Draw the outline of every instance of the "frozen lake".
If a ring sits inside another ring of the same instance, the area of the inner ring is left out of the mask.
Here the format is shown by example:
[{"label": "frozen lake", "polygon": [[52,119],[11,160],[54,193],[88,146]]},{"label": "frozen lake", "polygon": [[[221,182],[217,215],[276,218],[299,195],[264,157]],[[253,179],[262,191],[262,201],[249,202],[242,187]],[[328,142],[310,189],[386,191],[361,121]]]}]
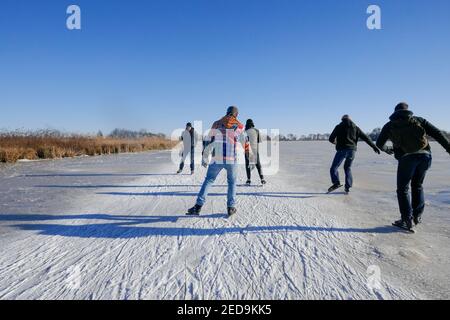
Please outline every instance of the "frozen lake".
[{"label": "frozen lake", "polygon": [[[171,163],[169,152],[129,154],[0,165],[0,299],[351,299],[450,299],[450,215],[450,157],[439,145],[433,144],[433,164],[425,184],[427,203],[423,224],[413,236],[395,229],[389,225],[399,217],[395,191],[396,161],[387,155],[378,156],[361,143],[354,165],[355,186],[351,195],[324,193],[329,186],[329,167],[334,155],[334,146],[326,142],[294,142],[280,144],[280,172],[275,176],[267,176],[268,186],[238,187],[238,214],[230,220],[226,218],[225,175],[221,174],[200,218],[184,217],[185,210],[193,205],[206,170],[198,168],[195,176],[173,174],[177,167]],[[239,172],[240,183],[245,183],[245,173],[242,167]]]}]

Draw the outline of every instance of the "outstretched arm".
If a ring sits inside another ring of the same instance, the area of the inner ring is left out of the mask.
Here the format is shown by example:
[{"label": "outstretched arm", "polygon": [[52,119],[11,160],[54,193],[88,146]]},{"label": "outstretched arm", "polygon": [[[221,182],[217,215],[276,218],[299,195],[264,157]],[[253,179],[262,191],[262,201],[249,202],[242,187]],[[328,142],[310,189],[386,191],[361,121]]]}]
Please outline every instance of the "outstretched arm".
[{"label": "outstretched arm", "polygon": [[370,147],[375,148],[376,148],[376,146],[369,136],[363,132],[360,128],[357,128],[358,132],[358,138],[359,138],[368,144]]},{"label": "outstretched arm", "polygon": [[335,128],[331,134],[329,138],[329,142],[333,144],[336,144],[337,132],[337,127],[335,127]]},{"label": "outstretched arm", "polygon": [[418,118],[419,121],[425,130],[427,134],[428,135],[433,138],[449,153],[450,153],[450,143],[449,141],[441,131],[436,127],[426,120],[422,118]]},{"label": "outstretched arm", "polygon": [[217,122],[218,121],[214,122],[208,134],[206,139],[206,143],[204,147],[202,158],[202,166],[207,167],[209,163],[209,158],[213,153],[215,145],[215,138],[216,134],[218,134],[217,128],[218,128]]},{"label": "outstretched arm", "polygon": [[386,144],[389,139],[389,124],[386,124],[382,129],[376,144],[379,149],[385,152],[390,155],[394,154],[393,153],[393,148],[387,147]]},{"label": "outstretched arm", "polygon": [[371,139],[372,138],[368,137],[359,127],[357,128],[358,134],[358,138],[359,138],[366,142],[376,153],[380,154],[380,150],[378,148]]},{"label": "outstretched arm", "polygon": [[245,146],[248,140],[247,135],[243,127],[238,127],[235,131],[236,141],[240,143],[243,149],[244,150],[245,150]]}]

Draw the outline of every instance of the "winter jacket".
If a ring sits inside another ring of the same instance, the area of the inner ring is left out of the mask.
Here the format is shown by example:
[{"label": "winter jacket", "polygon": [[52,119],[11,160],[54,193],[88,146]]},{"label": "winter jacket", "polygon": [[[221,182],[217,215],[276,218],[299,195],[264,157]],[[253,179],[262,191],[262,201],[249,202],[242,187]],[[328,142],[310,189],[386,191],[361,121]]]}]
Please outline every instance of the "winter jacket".
[{"label": "winter jacket", "polygon": [[329,138],[330,143],[336,143],[336,150],[338,151],[348,149],[357,150],[357,144],[360,138],[373,148],[377,148],[376,147],[372,140],[353,122],[349,119],[343,119],[341,123],[336,126]]},{"label": "winter jacket", "polygon": [[248,157],[249,155],[250,161],[251,163],[255,163],[257,158],[257,156],[259,153],[259,143],[261,143],[261,139],[259,130],[253,127],[246,130],[246,135],[245,152]]},{"label": "winter jacket", "polygon": [[196,143],[197,143],[198,137],[196,133],[194,128],[193,127],[190,131],[186,130],[184,130],[180,138],[183,143],[183,149],[185,150],[189,150],[195,147]]},{"label": "winter jacket", "polygon": [[229,115],[222,118],[214,123],[209,134],[210,140],[204,151],[203,158],[206,162],[211,153],[213,156],[213,162],[220,163],[232,163],[237,161],[237,144],[241,143],[243,146],[245,142],[244,133],[244,126],[239,122],[235,116]]},{"label": "winter jacket", "polygon": [[[392,121],[400,119],[407,119],[411,117],[418,121],[420,125],[425,131],[427,135],[433,138],[446,149],[446,151],[450,153],[450,144],[448,140],[440,130],[434,126],[429,122],[423,118],[414,116],[412,111],[407,110],[400,110],[395,112],[390,116],[390,120],[383,128],[381,132],[377,141],[377,146],[383,151],[388,152],[391,150],[393,150],[396,159],[400,159],[407,154],[402,150],[401,146],[394,145],[392,148],[386,146],[387,141],[392,139]],[[431,153],[431,147],[429,143],[421,152],[425,151],[426,152]],[[408,139],[413,137],[404,137]]]}]

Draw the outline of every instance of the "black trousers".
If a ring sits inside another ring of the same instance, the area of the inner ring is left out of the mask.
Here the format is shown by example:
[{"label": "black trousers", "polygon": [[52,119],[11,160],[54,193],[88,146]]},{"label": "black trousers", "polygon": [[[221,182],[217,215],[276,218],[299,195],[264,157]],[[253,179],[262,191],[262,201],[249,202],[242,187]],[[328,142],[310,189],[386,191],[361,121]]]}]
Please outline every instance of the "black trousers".
[{"label": "black trousers", "polygon": [[[247,179],[250,180],[251,180],[251,171],[249,167],[250,163],[250,159],[249,154],[245,154],[245,159],[246,169]],[[264,179],[264,178],[260,161],[260,158],[259,153],[257,156],[256,167],[261,180]]]},{"label": "black trousers", "polygon": [[194,171],[195,166],[194,163],[194,147],[191,147],[191,148],[190,152],[186,150],[183,151],[182,159],[180,165],[179,169],[182,171],[184,167],[185,163],[185,159],[186,159],[189,153],[190,153],[190,167],[191,171]]}]

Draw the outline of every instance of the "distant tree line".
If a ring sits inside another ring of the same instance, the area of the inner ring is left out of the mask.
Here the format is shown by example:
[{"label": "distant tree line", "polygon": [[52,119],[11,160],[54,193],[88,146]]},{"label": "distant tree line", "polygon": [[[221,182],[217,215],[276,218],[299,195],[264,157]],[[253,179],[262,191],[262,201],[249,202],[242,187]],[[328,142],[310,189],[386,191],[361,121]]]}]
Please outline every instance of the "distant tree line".
[{"label": "distant tree line", "polygon": [[130,139],[137,139],[149,137],[155,137],[159,138],[166,139],[166,135],[162,133],[155,133],[149,132],[144,129],[137,131],[116,128],[110,133],[105,136],[101,130],[94,134],[90,133],[86,134],[69,133],[53,129],[31,130],[27,130],[19,129],[14,131],[0,130],[0,137],[10,136],[21,137],[40,137],[57,138],[90,137],[107,138]]},{"label": "distant tree line", "polygon": [[[137,139],[147,137],[153,137],[166,138],[165,134],[161,133],[156,133],[148,132],[147,130],[143,129],[137,131],[115,128],[107,137],[116,138]],[[99,136],[103,136],[102,132],[101,131],[96,135]]]},{"label": "distant tree line", "polygon": [[290,133],[291,134],[284,135],[280,135],[279,138],[280,141],[328,141],[330,135],[329,133],[323,134],[316,134],[302,135],[298,136]]}]

